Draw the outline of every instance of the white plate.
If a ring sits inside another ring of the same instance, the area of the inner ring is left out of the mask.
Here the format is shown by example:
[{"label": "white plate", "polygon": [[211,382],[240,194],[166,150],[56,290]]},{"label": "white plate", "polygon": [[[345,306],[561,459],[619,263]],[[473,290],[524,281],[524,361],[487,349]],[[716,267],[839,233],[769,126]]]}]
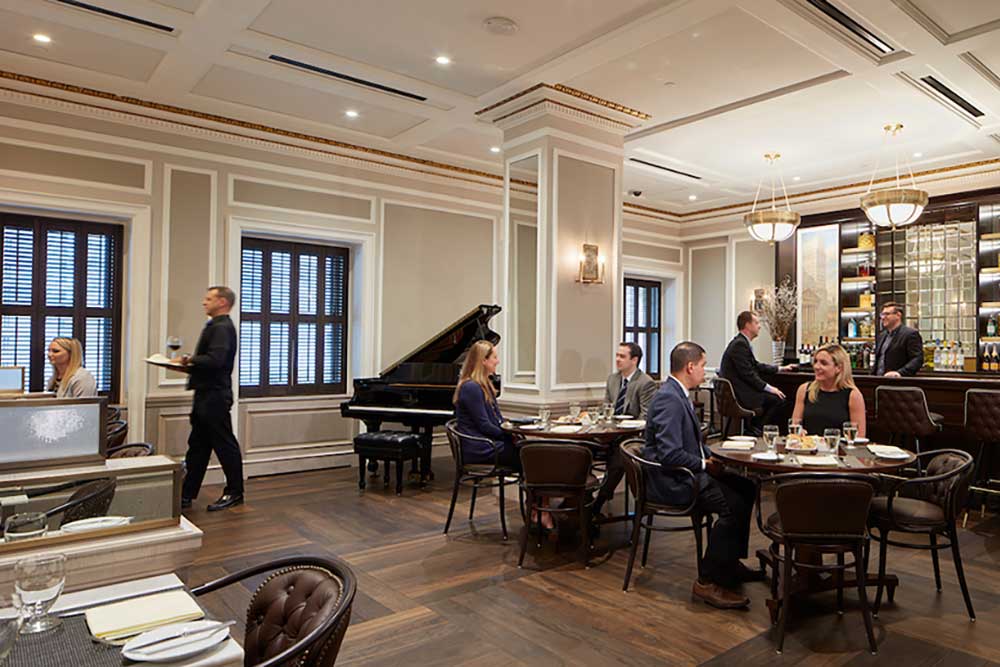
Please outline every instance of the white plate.
[{"label": "white plate", "polygon": [[626,414],[623,414],[619,415],[613,415],[612,419],[617,420],[628,420],[633,418],[630,415]]},{"label": "white plate", "polygon": [[[861,446],[866,445],[870,442],[869,439],[862,437],[857,437],[854,442],[855,446]],[[841,441],[846,443],[848,441],[844,438],[841,438]]]},{"label": "white plate", "polygon": [[903,451],[899,452],[887,452],[877,453],[874,455],[878,458],[892,460],[904,460],[910,457],[910,453]]},{"label": "white plate", "polygon": [[516,427],[520,430],[539,430],[543,429],[543,425],[535,423],[533,424],[526,424],[520,425]]},{"label": "white plate", "polygon": [[187,623],[166,625],[136,636],[122,647],[122,655],[127,659],[140,662],[161,663],[175,662],[204,652],[218,645],[230,637],[230,627],[223,628],[215,632],[198,635],[193,638],[189,636],[166,640],[159,644],[150,647],[148,652],[142,649],[131,649],[130,646],[168,635],[180,630],[197,630],[201,628],[210,628],[220,622],[211,620],[201,620]]},{"label": "white plate", "polygon": [[775,462],[780,461],[784,458],[777,453],[772,451],[768,451],[764,452],[759,452],[753,453],[751,458],[756,461]]},{"label": "white plate", "polygon": [[735,435],[737,436],[731,436],[727,439],[732,440],[750,442],[756,442],[756,438],[752,436]]},{"label": "white plate", "polygon": [[131,523],[132,517],[118,516],[106,516],[104,517],[97,517],[73,521],[63,525],[60,529],[66,533],[75,533],[121,526]]}]

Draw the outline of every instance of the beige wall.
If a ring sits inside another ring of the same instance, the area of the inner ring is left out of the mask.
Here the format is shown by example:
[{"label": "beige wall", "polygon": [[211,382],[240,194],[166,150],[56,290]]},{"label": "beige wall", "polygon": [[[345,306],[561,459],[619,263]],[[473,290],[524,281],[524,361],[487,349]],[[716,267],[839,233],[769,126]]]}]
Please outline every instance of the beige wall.
[{"label": "beige wall", "polygon": [[517,334],[516,332],[515,372],[535,373],[537,313],[537,228],[531,221],[519,225],[515,219],[516,239],[515,243],[516,253],[515,267],[517,275],[515,303],[508,305],[512,309],[516,309]]},{"label": "beige wall", "polygon": [[705,347],[709,366],[717,367],[727,344],[732,335],[725,327],[726,318],[725,313],[727,270],[727,247],[710,247],[691,250],[691,261],[688,269],[690,302],[690,339]]},{"label": "beige wall", "polygon": [[[753,289],[774,285],[775,247],[765,243],[749,240],[735,243],[735,269],[734,290],[735,308],[738,312],[749,308],[753,295]],[[759,337],[752,342],[755,355],[759,361],[771,363],[773,355],[771,347],[771,339],[766,328],[762,328]]]},{"label": "beige wall", "polygon": [[613,280],[607,280],[604,285],[578,283],[579,256],[583,242],[596,243],[605,255],[613,247],[615,187],[615,172],[608,167],[560,155],[556,183],[558,203],[554,277],[556,301],[556,365],[555,384],[599,383],[605,381],[609,373],[614,343],[610,317],[614,317]]},{"label": "beige wall", "polygon": [[382,336],[381,367],[388,366],[426,341],[452,322],[480,304],[492,303],[493,248],[494,218],[476,217],[423,208],[392,204],[385,206],[383,225]]},{"label": "beige wall", "polygon": [[622,254],[629,257],[635,257],[676,264],[682,264],[682,248],[678,247],[670,247],[636,242],[624,241],[622,245]]}]

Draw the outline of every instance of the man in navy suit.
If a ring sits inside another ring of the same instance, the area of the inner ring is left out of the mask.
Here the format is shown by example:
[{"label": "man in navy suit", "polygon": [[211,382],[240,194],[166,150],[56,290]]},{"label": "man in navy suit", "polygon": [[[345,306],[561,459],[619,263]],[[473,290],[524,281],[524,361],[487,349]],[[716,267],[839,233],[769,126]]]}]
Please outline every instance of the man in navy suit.
[{"label": "man in navy suit", "polygon": [[[648,414],[643,457],[664,466],[681,466],[695,473],[699,488],[695,507],[704,514],[713,514],[718,517],[709,537],[701,574],[694,584],[692,594],[712,606],[724,609],[740,608],[749,605],[749,599],[738,590],[741,582],[763,579],[762,572],[750,570],[739,561],[748,555],[751,514],[756,493],[753,482],[738,476],[724,473],[721,466],[702,445],[700,426],[688,393],[704,381],[706,360],[705,350],[694,342],[682,342],[673,349],[670,356],[670,375],[654,396]],[[647,487],[652,502],[683,506],[691,502],[692,490],[690,479],[686,474],[662,470],[649,475]]]}]

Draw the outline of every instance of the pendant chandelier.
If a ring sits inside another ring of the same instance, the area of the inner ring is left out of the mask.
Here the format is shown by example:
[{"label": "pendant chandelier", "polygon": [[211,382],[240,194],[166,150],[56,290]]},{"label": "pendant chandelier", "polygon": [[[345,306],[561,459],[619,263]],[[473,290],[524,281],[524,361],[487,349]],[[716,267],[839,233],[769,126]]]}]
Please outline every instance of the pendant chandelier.
[{"label": "pendant chandelier", "polygon": [[[800,214],[791,210],[783,177],[774,164],[780,157],[780,153],[767,153],[764,157],[769,165],[771,188],[771,203],[769,208],[757,209],[760,193],[764,183],[764,177],[762,176],[757,189],[751,212],[744,215],[744,223],[750,236],[755,240],[771,243],[783,241],[791,237],[800,222]],[[784,207],[778,207],[776,200],[776,182],[780,182],[784,200]]]},{"label": "pendant chandelier", "polygon": [[[907,158],[903,158],[904,166],[910,177],[911,188],[902,187],[900,172],[900,157],[898,147],[895,153],[895,187],[883,190],[871,191],[879,166],[877,161],[867,190],[861,199],[861,207],[870,221],[879,227],[894,229],[915,222],[921,215],[929,200],[928,192],[916,188],[915,180]],[[895,138],[903,128],[901,123],[884,125],[885,141]]]}]

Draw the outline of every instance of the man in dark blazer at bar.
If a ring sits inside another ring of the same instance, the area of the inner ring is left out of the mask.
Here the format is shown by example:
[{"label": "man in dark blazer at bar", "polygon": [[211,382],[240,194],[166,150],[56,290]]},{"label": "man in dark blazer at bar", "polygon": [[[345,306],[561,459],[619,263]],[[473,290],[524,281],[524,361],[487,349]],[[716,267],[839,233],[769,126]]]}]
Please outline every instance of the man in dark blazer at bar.
[{"label": "man in dark blazer at bar", "polygon": [[189,374],[188,388],[195,390],[190,420],[191,428],[185,460],[186,472],[182,490],[182,508],[190,507],[200,490],[213,450],[225,474],[226,486],[221,497],[206,509],[212,511],[223,510],[244,503],[243,470],[240,446],[233,432],[230,412],[233,403],[232,376],[237,348],[237,333],[229,314],[235,302],[235,292],[226,286],[215,286],[208,289],[201,303],[209,319],[201,333],[193,355],[185,355],[181,360]]},{"label": "man in dark blazer at bar", "polygon": [[[763,572],[751,570],[739,561],[748,555],[751,516],[755,498],[755,486],[751,480],[723,472],[722,467],[701,443],[700,424],[688,393],[704,381],[706,360],[704,348],[694,342],[682,342],[673,349],[670,356],[670,376],[664,381],[654,397],[649,410],[642,457],[665,466],[680,466],[694,473],[699,487],[695,507],[704,514],[718,516],[710,533],[701,572],[693,586],[692,595],[716,608],[731,609],[749,606],[749,599],[739,591],[739,583],[763,579]],[[684,506],[692,501],[691,478],[684,473],[662,470],[658,473],[649,474],[647,490],[653,502]]]},{"label": "man in dark blazer at bar", "polygon": [[756,360],[751,343],[759,334],[761,326],[758,316],[749,311],[743,311],[738,315],[737,322],[738,333],[729,343],[723,355],[719,372],[720,376],[730,381],[737,399],[741,406],[757,414],[751,421],[749,435],[760,435],[763,425],[775,422],[775,414],[784,406],[785,396],[782,391],[766,382],[764,378],[773,375],[779,371],[787,371],[793,369],[793,365],[779,366],[763,363]]},{"label": "man in dark blazer at bar", "polygon": [[887,302],[882,307],[880,317],[882,330],[876,343],[876,361],[874,374],[887,377],[914,376],[923,365],[923,338],[917,330],[902,324],[904,311],[902,305],[895,302]]}]

